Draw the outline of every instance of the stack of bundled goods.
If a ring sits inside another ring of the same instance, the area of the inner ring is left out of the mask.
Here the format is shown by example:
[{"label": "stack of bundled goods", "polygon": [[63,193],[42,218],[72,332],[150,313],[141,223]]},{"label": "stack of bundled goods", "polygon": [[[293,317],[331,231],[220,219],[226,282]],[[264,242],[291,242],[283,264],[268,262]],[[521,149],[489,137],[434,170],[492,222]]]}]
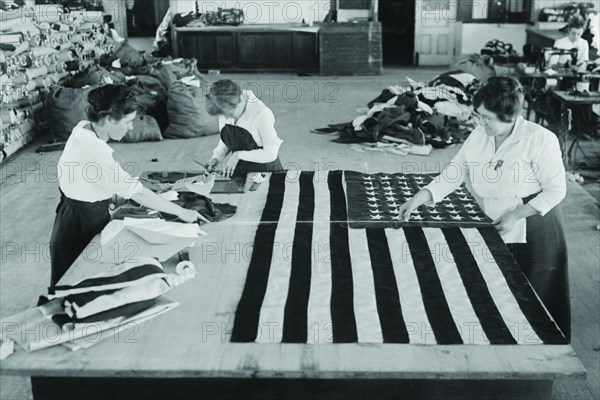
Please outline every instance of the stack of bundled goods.
[{"label": "stack of bundled goods", "polygon": [[106,19],[101,12],[66,12],[62,7],[55,5],[39,5],[31,8],[21,7],[1,11],[0,62],[1,113],[0,142],[6,158],[33,140],[38,130],[44,128],[48,117],[43,101],[48,91],[54,86],[94,64],[99,57],[113,52],[118,44],[107,32]]}]

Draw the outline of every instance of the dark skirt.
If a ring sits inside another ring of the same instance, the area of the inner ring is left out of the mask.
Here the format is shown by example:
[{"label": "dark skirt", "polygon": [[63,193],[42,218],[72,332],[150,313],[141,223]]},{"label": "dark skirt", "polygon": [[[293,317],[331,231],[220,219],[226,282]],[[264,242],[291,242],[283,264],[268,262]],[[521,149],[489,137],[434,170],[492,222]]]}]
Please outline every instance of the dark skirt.
[{"label": "dark skirt", "polygon": [[50,242],[51,270],[51,286],[55,285],[95,236],[103,230],[110,220],[110,216],[108,211],[109,201],[86,202],[69,199],[61,193],[61,199],[56,211],[56,215]]},{"label": "dark skirt", "polygon": [[[524,272],[535,291],[569,342],[571,338],[571,316],[567,249],[562,220],[562,213],[559,206],[555,207],[543,217],[538,214],[526,218],[526,243],[507,244],[516,260]],[[533,197],[523,200],[526,204]]]},{"label": "dark skirt", "polygon": [[[231,152],[240,151],[250,151],[260,149],[262,149],[255,141],[249,132],[243,128],[237,126],[226,124],[221,131],[221,139]],[[278,157],[274,161],[267,163],[262,163],[250,162],[242,160],[239,161],[233,174],[234,176],[245,177],[248,173],[257,172],[274,172],[283,171],[283,167]]]}]

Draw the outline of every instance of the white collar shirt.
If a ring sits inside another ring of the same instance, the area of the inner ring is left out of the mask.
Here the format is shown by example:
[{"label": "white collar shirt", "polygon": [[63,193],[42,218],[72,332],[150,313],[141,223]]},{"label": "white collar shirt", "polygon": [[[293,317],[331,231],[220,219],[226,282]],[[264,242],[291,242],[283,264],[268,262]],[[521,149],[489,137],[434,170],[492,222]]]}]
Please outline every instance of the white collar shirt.
[{"label": "white collar shirt", "polygon": [[[511,134],[496,151],[494,138],[488,136],[482,126],[476,127],[451,162],[444,169],[426,188],[431,192],[434,202],[438,202],[465,182],[486,214],[493,220],[522,205],[524,198],[539,193],[529,204],[543,216],[563,200],[566,193],[566,177],[558,140],[555,134],[548,130],[519,116]],[[521,219],[512,230],[501,235],[506,243],[526,243],[526,219]]]},{"label": "white collar shirt", "polygon": [[73,130],[58,161],[58,174],[60,190],[70,199],[88,202],[94,202],[109,199],[115,194],[128,199],[135,194],[141,192],[143,188],[138,178],[133,177],[127,172],[122,167],[112,156],[113,150],[107,143],[100,139],[92,130],[88,129],[90,121],[81,121]]},{"label": "white collar shirt", "polygon": [[[252,91],[248,90],[243,92],[244,97],[247,101],[246,109],[237,121],[232,118],[227,118],[223,115],[219,116],[219,131],[227,124],[240,127],[248,131],[256,143],[261,149],[237,152],[240,160],[258,163],[267,163],[275,161],[277,159],[280,146],[283,142],[279,137],[275,129],[275,118],[273,113],[261,100],[256,97]],[[213,152],[213,157],[221,162],[230,151],[221,139],[218,145]]]}]

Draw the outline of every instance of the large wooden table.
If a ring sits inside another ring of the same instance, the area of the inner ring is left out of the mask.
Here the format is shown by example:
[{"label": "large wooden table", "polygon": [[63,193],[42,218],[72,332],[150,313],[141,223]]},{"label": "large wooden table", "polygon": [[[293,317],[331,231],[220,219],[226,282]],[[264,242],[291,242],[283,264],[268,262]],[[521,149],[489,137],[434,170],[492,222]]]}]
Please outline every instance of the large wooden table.
[{"label": "large wooden table", "polygon": [[[31,376],[34,399],[146,399],[249,398],[251,390],[253,398],[395,398],[550,399],[553,381],[560,379],[584,379],[586,370],[570,345],[480,345],[328,344],[233,343],[229,341],[235,312],[244,284],[255,231],[265,202],[266,188],[265,183],[256,191],[238,195],[214,195],[214,201],[238,204],[238,213],[228,221],[202,226],[209,236],[189,253],[198,270],[196,278],[169,292],[168,297],[179,302],[180,306],[121,335],[107,339],[86,350],[74,353],[60,346],[30,353],[18,352],[1,363],[0,372],[5,375]],[[79,258],[67,274],[83,275],[91,268],[102,268],[101,263],[89,264]]]}]

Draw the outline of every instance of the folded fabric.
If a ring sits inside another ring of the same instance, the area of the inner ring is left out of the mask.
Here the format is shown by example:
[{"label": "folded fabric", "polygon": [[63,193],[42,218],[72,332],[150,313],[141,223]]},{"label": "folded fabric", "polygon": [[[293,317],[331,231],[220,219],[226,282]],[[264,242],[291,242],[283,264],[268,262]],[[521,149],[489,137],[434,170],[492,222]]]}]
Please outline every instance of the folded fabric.
[{"label": "folded fabric", "polygon": [[139,257],[138,262],[126,262],[113,265],[109,268],[105,269],[100,269],[94,275],[67,285],[63,284],[49,287],[47,296],[49,300],[90,292],[97,292],[121,289],[135,284],[139,284],[157,278],[166,278],[167,275],[161,265],[156,259],[147,257]]},{"label": "folded fabric", "polygon": [[175,287],[194,277],[196,272],[194,265],[189,261],[182,261],[177,266],[174,274],[158,275],[154,275],[154,279],[145,280],[141,282],[133,283],[131,285],[115,291],[103,291],[101,295],[97,296],[90,295],[90,293],[77,294],[66,296],[63,303],[65,314],[74,320],[84,319],[86,323],[92,320],[87,319],[93,317],[95,318],[106,319],[106,315],[100,315],[122,307],[154,299],[168,292]]},{"label": "folded fabric", "polygon": [[[180,192],[178,200],[173,202],[187,209],[191,209],[195,210],[212,222],[218,222],[229,218],[236,214],[237,210],[237,206],[226,203],[215,203],[208,197],[196,193],[184,192]],[[177,220],[177,217],[169,214],[161,213],[162,216],[168,221]]]},{"label": "folded fabric", "polygon": [[440,101],[435,104],[433,108],[441,114],[456,118],[458,121],[462,122],[466,121],[470,118],[473,111],[472,107],[467,105],[456,102],[444,101]]},{"label": "folded fabric", "polygon": [[[23,349],[27,351],[33,351],[73,341],[91,335],[95,336],[93,341],[88,341],[84,345],[89,347],[89,343],[96,343],[100,340],[110,336],[131,324],[141,322],[157,316],[178,306],[179,304],[163,296],[155,299],[155,304],[144,310],[129,316],[125,315],[118,317],[90,323],[74,323],[67,325],[59,325],[52,320],[56,315],[64,314],[60,299],[55,299],[45,304],[5,318],[0,321],[0,337],[4,340],[11,339]],[[31,334],[31,332],[42,332],[45,334]]]},{"label": "folded fabric", "polygon": [[93,323],[121,318],[125,318],[130,317],[153,306],[157,300],[154,298],[153,298],[137,302],[129,303],[97,313],[91,316],[81,318],[75,315],[71,316],[67,314],[57,314],[52,317],[52,321],[58,325],[64,331],[71,331],[84,326],[84,324]]}]

